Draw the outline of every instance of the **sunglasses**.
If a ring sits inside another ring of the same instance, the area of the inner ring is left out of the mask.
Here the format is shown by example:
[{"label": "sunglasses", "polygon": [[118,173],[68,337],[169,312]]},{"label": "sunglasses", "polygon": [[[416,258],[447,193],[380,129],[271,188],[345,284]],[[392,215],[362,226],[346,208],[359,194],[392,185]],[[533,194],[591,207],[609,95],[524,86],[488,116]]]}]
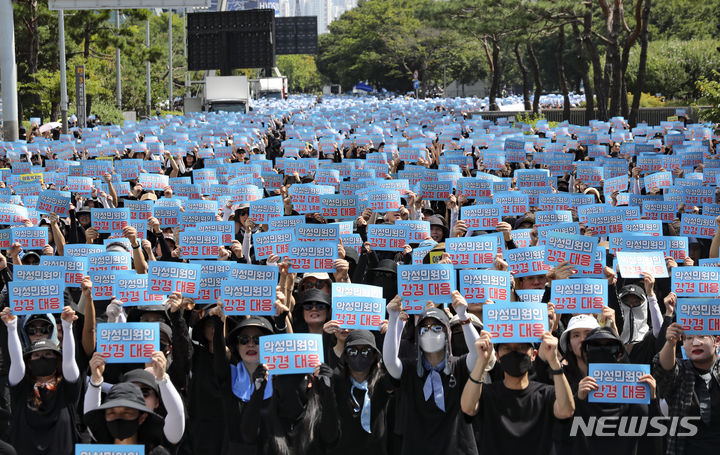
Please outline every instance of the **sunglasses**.
[{"label": "sunglasses", "polygon": [[316,289],[322,289],[326,286],[325,285],[324,281],[321,281],[317,280],[319,281],[309,282],[309,281],[302,284],[301,289],[301,291],[305,291],[309,289],[315,288]]},{"label": "sunglasses", "polygon": [[310,311],[315,309],[322,310],[326,310],[330,307],[327,304],[318,302],[314,302],[310,303],[304,303],[302,308],[306,311]]},{"label": "sunglasses", "polygon": [[52,329],[50,326],[46,325],[41,325],[43,326],[29,326],[25,328],[27,335],[33,336],[36,335],[49,335],[52,333]]},{"label": "sunglasses", "polygon": [[248,216],[249,214],[249,209],[243,209],[238,212],[239,216]]},{"label": "sunglasses", "polygon": [[245,345],[250,344],[252,341],[252,344],[259,345],[259,336],[252,336],[244,335],[238,337],[238,344]]},{"label": "sunglasses", "polygon": [[441,333],[443,330],[443,325],[434,324],[432,325],[427,325],[420,327],[419,335],[423,335],[428,332],[431,331],[435,333]]},{"label": "sunglasses", "polygon": [[145,398],[149,397],[154,391],[151,388],[143,387],[141,390],[144,398]]},{"label": "sunglasses", "polygon": [[354,357],[358,355],[365,357],[369,356],[372,353],[373,349],[369,347],[364,347],[359,349],[355,347],[350,347],[345,349],[346,353],[349,357]]}]

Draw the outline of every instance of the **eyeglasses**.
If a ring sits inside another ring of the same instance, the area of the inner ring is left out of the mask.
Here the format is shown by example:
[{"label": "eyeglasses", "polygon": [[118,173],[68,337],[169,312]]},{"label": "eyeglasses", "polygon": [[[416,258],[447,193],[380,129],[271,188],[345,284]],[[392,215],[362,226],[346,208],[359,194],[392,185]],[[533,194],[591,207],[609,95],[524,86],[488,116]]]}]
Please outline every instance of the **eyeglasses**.
[{"label": "eyeglasses", "polygon": [[443,330],[443,325],[434,324],[432,325],[427,325],[420,327],[419,335],[423,335],[429,331],[431,331],[435,333],[441,333]]},{"label": "eyeglasses", "polygon": [[37,326],[26,326],[25,330],[28,336],[40,335],[50,335],[52,332],[52,328],[48,325],[41,325]]},{"label": "eyeglasses", "polygon": [[325,282],[320,280],[315,280],[317,281],[307,281],[302,283],[301,287],[301,291],[303,291],[314,288],[317,289],[323,289],[325,286]]},{"label": "eyeglasses", "polygon": [[330,307],[327,304],[319,302],[313,302],[309,303],[304,303],[302,308],[306,311],[310,311],[315,309],[322,310],[326,310]]},{"label": "eyeglasses", "polygon": [[358,348],[354,347],[349,347],[347,348],[346,349],[346,354],[350,357],[354,357],[358,355],[365,357],[369,356],[372,353],[373,349],[369,347]]},{"label": "eyeglasses", "polygon": [[714,340],[715,336],[713,335],[684,335],[684,341],[688,341],[691,342],[695,340],[696,339],[700,341]]},{"label": "eyeglasses", "polygon": [[238,337],[238,343],[242,345],[246,345],[251,343],[252,341],[252,344],[259,345],[259,336],[252,336],[244,335]]}]

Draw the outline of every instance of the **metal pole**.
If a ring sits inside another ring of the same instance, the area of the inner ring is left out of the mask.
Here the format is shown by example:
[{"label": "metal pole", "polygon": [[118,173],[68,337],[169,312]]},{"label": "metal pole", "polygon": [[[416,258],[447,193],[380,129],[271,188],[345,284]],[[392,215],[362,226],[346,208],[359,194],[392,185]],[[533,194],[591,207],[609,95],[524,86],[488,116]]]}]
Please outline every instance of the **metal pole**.
[{"label": "metal pole", "polygon": [[[146,62],[146,107],[147,117],[151,116],[152,103],[151,96],[151,64],[148,59]],[[146,22],[146,47],[149,51],[150,45],[150,22],[149,18]]]},{"label": "metal pole", "polygon": [[[116,101],[117,105],[119,109],[122,109],[122,98],[121,67],[121,63],[120,48],[116,46]],[[120,21],[120,10],[115,10],[115,16],[116,34],[119,35]]]},{"label": "metal pole", "polygon": [[0,0],[0,83],[2,87],[2,96],[3,108],[2,110],[4,141],[17,141],[19,136],[18,124],[17,75],[17,69],[15,59],[13,8],[11,0]]},{"label": "metal pole", "polygon": [[186,63],[185,74],[185,97],[189,97],[191,82],[190,77],[190,73],[187,66],[187,58],[188,54],[187,43],[187,9],[185,9],[183,16],[183,36],[184,50],[183,54],[185,58]]},{"label": "metal pole", "polygon": [[169,110],[172,111],[174,106],[173,101],[173,38],[173,28],[172,24],[173,18],[173,12],[171,8],[169,11]]},{"label": "metal pole", "polygon": [[66,60],[65,35],[64,28],[64,10],[59,10],[58,14],[59,26],[59,37],[60,59],[60,91],[60,104],[62,127],[62,133],[67,135],[68,129],[68,105],[67,82],[66,68],[67,70]]}]

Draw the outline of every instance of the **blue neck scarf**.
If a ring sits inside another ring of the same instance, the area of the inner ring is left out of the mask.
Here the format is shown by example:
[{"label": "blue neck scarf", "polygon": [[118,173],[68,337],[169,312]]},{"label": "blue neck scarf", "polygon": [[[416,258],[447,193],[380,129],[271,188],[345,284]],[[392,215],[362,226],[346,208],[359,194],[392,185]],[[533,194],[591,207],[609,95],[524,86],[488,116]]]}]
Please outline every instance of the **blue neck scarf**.
[{"label": "blue neck scarf", "polygon": [[[371,406],[368,388],[368,382],[366,380],[361,383],[357,382],[351,375],[350,378],[352,384],[350,394],[355,407],[353,412],[360,412],[361,423],[362,427],[367,433],[371,433]],[[365,392],[362,407],[357,401],[353,392],[356,388]]]},{"label": "blue neck scarf", "polygon": [[[230,365],[231,375],[231,384],[233,393],[241,400],[245,402],[249,401],[253,392],[255,391],[255,386],[249,373],[245,367],[243,362],[241,361],[234,365]],[[270,398],[272,395],[273,390],[272,385],[272,376],[269,376],[265,388],[263,398],[264,400]]]},{"label": "blue neck scarf", "polygon": [[437,407],[445,413],[445,409],[444,390],[441,377],[439,373],[441,371],[445,368],[446,363],[446,359],[442,359],[444,360],[434,368],[430,364],[423,355],[422,361],[424,369],[429,372],[423,387],[424,396],[426,401],[428,401],[432,395],[434,397],[434,401]]}]

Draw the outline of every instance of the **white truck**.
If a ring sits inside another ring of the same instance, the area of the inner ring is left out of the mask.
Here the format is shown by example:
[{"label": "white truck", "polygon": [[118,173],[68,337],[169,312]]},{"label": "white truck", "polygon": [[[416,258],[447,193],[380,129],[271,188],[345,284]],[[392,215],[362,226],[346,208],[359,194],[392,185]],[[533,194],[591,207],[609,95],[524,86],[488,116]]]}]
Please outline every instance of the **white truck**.
[{"label": "white truck", "polygon": [[251,104],[250,85],[247,76],[213,76],[207,75],[205,79],[204,96],[202,105],[203,111],[214,112],[224,111],[227,112],[241,112],[248,113]]},{"label": "white truck", "polygon": [[288,95],[288,84],[286,76],[279,76],[277,77],[267,77],[256,79],[252,81],[253,91],[253,98],[256,99],[262,98],[277,99],[286,99]]}]

